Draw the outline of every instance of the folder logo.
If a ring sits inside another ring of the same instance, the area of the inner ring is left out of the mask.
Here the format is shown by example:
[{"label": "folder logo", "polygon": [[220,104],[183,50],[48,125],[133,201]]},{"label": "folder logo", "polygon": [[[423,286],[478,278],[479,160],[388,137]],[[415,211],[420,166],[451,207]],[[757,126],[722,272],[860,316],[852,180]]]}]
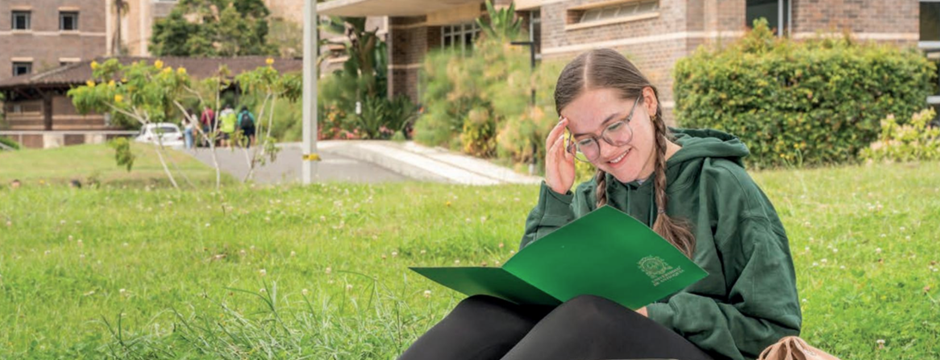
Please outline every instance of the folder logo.
[{"label": "folder logo", "polygon": [[675,268],[667,263],[661,258],[656,256],[648,256],[641,259],[638,263],[639,267],[645,274],[649,276],[654,286],[657,286],[666,281],[679,275],[684,271],[680,268]]}]

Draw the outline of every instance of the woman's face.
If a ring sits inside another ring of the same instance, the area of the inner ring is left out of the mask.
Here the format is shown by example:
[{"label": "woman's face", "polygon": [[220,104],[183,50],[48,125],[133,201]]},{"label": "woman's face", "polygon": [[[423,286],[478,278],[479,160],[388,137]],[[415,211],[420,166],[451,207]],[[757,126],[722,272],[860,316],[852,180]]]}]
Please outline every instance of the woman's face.
[{"label": "woman's face", "polygon": [[[594,136],[599,146],[599,156],[591,162],[594,166],[612,175],[621,182],[629,182],[639,179],[646,179],[652,174],[655,148],[654,130],[648,114],[654,113],[658,104],[651,88],[645,88],[642,93],[644,98],[637,102],[637,98],[621,99],[618,92],[612,89],[591,89],[585,91],[561,111],[561,115],[569,120],[568,129],[573,135],[576,142]],[[614,146],[604,140],[601,136],[602,131],[615,122],[625,120],[636,103],[629,125],[633,132],[632,140],[623,146]]]}]

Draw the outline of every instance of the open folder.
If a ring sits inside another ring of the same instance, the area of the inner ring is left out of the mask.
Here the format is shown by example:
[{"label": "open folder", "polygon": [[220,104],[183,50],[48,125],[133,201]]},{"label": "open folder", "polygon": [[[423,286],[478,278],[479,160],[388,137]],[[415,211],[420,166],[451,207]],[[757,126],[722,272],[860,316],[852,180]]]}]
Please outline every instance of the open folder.
[{"label": "open folder", "polygon": [[571,222],[525,247],[501,267],[411,267],[414,271],[442,285],[467,295],[489,295],[520,304],[557,305],[579,295],[594,295],[603,297],[635,310],[668,296],[704,278],[707,274],[672,245],[649,228],[630,216],[610,206],[604,206]]}]

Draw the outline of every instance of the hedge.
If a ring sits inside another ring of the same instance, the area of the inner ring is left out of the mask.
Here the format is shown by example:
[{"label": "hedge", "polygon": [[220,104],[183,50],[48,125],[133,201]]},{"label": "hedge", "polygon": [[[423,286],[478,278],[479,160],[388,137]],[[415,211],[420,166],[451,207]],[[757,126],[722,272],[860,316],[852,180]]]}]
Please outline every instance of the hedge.
[{"label": "hedge", "polygon": [[879,137],[879,121],[892,114],[899,119],[910,119],[914,113],[926,107],[926,97],[932,93],[936,71],[935,65],[914,49],[901,49],[895,46],[857,43],[848,37],[796,41],[774,37],[764,21],[759,20],[746,36],[723,49],[702,47],[692,55],[677,62],[674,71],[675,114],[679,127],[712,128],[730,132],[746,143],[752,154],[748,160],[749,164],[764,167],[829,164],[857,161],[859,151]]}]

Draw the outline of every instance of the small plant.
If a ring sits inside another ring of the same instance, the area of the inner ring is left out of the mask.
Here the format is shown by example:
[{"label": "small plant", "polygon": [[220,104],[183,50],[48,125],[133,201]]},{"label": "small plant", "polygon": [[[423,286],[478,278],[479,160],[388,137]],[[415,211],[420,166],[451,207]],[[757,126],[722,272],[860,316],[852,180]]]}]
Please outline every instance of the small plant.
[{"label": "small plant", "polygon": [[878,140],[872,142],[868,148],[862,150],[861,156],[866,160],[881,161],[895,161],[902,162],[935,160],[940,159],[940,128],[929,126],[936,114],[933,109],[926,109],[913,115],[910,122],[906,124],[899,124],[895,117],[891,115],[881,121],[881,134]]},{"label": "small plant", "polygon": [[110,140],[108,145],[115,150],[115,160],[117,165],[126,168],[127,172],[131,172],[136,157],[131,150],[130,142],[124,136]]}]

